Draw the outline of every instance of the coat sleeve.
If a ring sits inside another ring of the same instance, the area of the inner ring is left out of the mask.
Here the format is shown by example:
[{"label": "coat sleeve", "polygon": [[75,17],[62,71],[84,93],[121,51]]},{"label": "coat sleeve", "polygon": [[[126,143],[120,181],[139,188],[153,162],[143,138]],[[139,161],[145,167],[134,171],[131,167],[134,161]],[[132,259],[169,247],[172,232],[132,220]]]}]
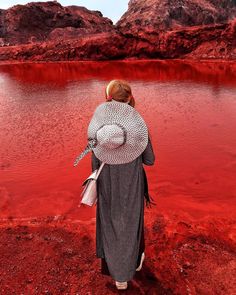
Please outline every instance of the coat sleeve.
[{"label": "coat sleeve", "polygon": [[100,167],[100,163],[99,158],[98,160],[94,153],[92,150],[91,160],[92,172]]},{"label": "coat sleeve", "polygon": [[152,145],[150,137],[150,134],[148,138],[148,143],[146,148],[142,154],[142,161],[145,165],[149,165],[150,166],[154,164],[155,162],[155,156]]}]

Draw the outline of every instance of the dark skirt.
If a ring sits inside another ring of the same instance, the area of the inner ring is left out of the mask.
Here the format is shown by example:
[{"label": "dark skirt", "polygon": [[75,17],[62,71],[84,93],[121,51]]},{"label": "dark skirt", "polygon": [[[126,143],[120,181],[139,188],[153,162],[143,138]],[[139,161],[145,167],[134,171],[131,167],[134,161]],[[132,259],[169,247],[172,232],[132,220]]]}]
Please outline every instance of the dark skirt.
[{"label": "dark skirt", "polygon": [[143,171],[142,158],[140,157],[129,163],[118,165],[105,165],[97,181],[97,191],[98,197],[96,215],[96,256],[101,259],[101,273],[110,276],[117,281],[130,281],[135,274],[135,269],[139,266],[141,255],[144,250],[144,201],[145,185]]},{"label": "dark skirt", "polygon": [[[137,261],[136,268],[140,265],[141,260],[141,256],[144,251],[145,251],[145,244],[144,231],[144,227],[143,225],[142,231],[140,243],[138,259]],[[110,274],[105,258],[101,258],[101,274],[110,276]]]},{"label": "dark skirt", "polygon": [[[97,191],[98,199],[96,213],[96,256],[101,259],[101,273],[105,275],[110,275],[115,281],[130,281],[136,272],[136,268],[139,266],[142,253],[145,247],[144,238],[144,207],[146,198],[146,205],[151,204],[151,199],[148,193],[148,186],[147,179],[143,165],[152,165],[155,159],[150,141],[143,154],[136,158],[134,161],[123,164],[115,165],[105,165],[97,181]],[[101,166],[101,162],[92,152],[92,167],[93,171]]]}]

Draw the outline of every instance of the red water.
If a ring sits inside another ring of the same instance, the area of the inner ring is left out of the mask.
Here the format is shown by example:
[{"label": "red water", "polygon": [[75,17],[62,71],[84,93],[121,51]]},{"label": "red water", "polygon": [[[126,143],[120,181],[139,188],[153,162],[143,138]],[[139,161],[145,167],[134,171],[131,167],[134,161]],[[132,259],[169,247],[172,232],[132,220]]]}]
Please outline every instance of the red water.
[{"label": "red water", "polygon": [[85,148],[87,127],[94,110],[98,104],[104,101],[104,89],[109,80],[122,77],[130,82],[136,102],[136,108],[144,118],[150,130],[156,159],[155,165],[151,167],[145,166],[149,180],[150,192],[157,204],[153,212],[164,211],[172,214],[176,212],[198,218],[212,216],[236,216],[236,131],[236,63],[220,62],[189,62],[173,61],[93,62],[6,64],[0,67],[0,218],[19,217],[26,218],[51,215],[64,215],[69,211],[71,216],[81,219],[89,219],[95,217],[95,208],[77,208],[83,180],[91,173],[91,156],[87,155],[76,168],[72,166],[75,158]]}]

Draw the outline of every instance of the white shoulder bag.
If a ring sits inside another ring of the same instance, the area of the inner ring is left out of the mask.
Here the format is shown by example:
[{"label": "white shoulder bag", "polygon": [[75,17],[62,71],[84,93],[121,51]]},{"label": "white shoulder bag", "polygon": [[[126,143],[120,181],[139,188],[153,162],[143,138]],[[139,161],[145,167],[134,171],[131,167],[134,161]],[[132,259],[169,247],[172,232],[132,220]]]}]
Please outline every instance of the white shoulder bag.
[{"label": "white shoulder bag", "polygon": [[94,170],[92,174],[83,182],[82,186],[85,186],[81,194],[82,198],[80,203],[83,204],[90,206],[91,206],[97,202],[97,180],[100,173],[105,163],[103,161],[102,163],[98,169]]}]

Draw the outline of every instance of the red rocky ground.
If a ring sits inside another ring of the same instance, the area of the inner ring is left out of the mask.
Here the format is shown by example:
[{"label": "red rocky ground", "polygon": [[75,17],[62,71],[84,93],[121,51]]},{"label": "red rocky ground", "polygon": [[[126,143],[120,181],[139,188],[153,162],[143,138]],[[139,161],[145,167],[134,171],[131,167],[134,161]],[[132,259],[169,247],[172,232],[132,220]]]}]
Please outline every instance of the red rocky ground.
[{"label": "red rocky ground", "polygon": [[[74,218],[58,217],[50,217],[28,220],[5,220],[0,222],[0,294],[8,295],[17,294],[117,294],[112,277],[100,275],[100,260],[95,257],[95,220],[88,222],[80,222]],[[124,294],[186,294],[231,295],[235,294],[236,286],[236,235],[235,231],[236,223],[233,219],[216,218],[197,220],[192,220],[186,216],[174,214],[172,216],[160,213],[154,215],[152,209],[145,209],[145,225],[146,259],[141,272],[137,272]]]}]

